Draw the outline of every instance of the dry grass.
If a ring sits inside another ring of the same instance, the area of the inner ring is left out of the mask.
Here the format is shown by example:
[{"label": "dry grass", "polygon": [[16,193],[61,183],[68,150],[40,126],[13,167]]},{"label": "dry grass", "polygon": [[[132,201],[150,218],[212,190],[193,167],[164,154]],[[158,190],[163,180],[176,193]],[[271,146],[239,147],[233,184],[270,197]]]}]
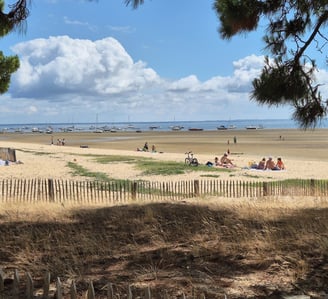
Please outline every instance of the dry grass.
[{"label": "dry grass", "polygon": [[131,284],[137,294],[147,286],[151,287],[154,298],[162,298],[163,290],[167,290],[170,295],[178,298],[183,291],[189,299],[205,293],[207,299],[214,298],[224,298],[225,293],[229,298],[282,298],[282,294],[307,294],[315,298],[322,298],[322,292],[328,293],[327,257],[328,241],[328,201],[304,198],[278,200],[274,199],[258,200],[241,200],[210,198],[201,198],[184,202],[133,204],[122,206],[103,207],[99,206],[87,207],[66,207],[54,205],[12,205],[4,204],[0,206],[0,247],[1,266],[7,272],[16,268],[31,272],[33,277],[38,278],[48,269],[54,277],[59,275],[62,281],[77,280],[80,291],[85,290],[90,279],[94,281],[97,294],[101,294],[106,281],[114,284],[116,292],[126,293],[127,285]]}]

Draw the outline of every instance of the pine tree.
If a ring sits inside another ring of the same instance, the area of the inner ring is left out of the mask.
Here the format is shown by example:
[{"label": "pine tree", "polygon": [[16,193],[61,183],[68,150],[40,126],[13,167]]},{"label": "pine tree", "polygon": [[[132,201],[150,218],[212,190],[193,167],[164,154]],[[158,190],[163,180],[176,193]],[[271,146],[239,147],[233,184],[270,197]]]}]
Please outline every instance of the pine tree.
[{"label": "pine tree", "polygon": [[[9,7],[9,13],[4,13],[5,5],[4,0],[0,0],[0,37],[3,37],[8,34],[12,31],[18,29],[22,29],[25,21],[29,13],[26,1],[18,1],[14,4]],[[19,67],[19,60],[18,56],[5,56],[1,50],[0,53],[0,95],[8,91],[10,83],[12,73],[16,72]]]},{"label": "pine tree", "polygon": [[222,38],[229,39],[238,34],[256,30],[261,19],[266,22],[266,33],[264,37],[264,41],[271,58],[266,57],[264,67],[259,77],[253,80],[253,88],[251,99],[268,106],[291,105],[294,109],[293,117],[303,128],[315,127],[319,121],[327,115],[327,99],[323,99],[320,92],[320,85],[316,82],[314,74],[317,69],[316,61],[309,56],[309,48],[315,44],[317,51],[322,52],[327,42],[327,38],[322,31],[328,20],[328,0],[269,0],[265,1],[251,0],[216,0],[214,6],[220,21],[219,32]]}]

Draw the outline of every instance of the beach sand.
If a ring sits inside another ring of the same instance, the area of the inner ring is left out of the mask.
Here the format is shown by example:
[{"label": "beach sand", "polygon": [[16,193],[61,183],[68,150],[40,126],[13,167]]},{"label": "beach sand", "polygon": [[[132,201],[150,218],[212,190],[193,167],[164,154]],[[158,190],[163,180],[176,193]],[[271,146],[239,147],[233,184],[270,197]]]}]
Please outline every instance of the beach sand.
[{"label": "beach sand", "polygon": [[[135,132],[127,132],[106,133],[70,132],[49,134],[41,133],[6,133],[0,134],[0,147],[16,149],[16,157],[22,164],[12,163],[8,166],[0,166],[2,179],[15,178],[43,178],[84,180],[85,178],[73,176],[67,162],[74,162],[84,167],[90,171],[106,173],[109,177],[121,179],[129,179],[133,180],[142,179],[154,181],[168,181],[201,179],[207,176],[206,172],[192,172],[180,175],[164,176],[145,176],[131,164],[123,163],[100,164],[94,161],[93,155],[114,155],[144,157],[148,157],[165,161],[176,161],[183,162],[185,158],[185,152],[192,151],[202,165],[213,160],[216,156],[220,158],[224,152],[230,151],[230,157],[237,166],[230,172],[220,172],[217,178],[227,180],[274,180],[298,178],[309,179],[328,179],[328,129],[305,130],[296,129],[276,130],[263,129],[257,130],[201,131],[197,132],[185,131],[176,131],[163,132],[159,131]],[[246,169],[250,161],[255,161],[272,156],[275,161],[278,157],[282,157],[287,169],[283,171],[263,171]],[[136,151],[141,148],[147,140],[150,148],[154,144],[157,149],[156,153]],[[56,145],[58,139],[65,138],[66,146],[61,146]],[[53,138],[54,145],[50,144]]]}]

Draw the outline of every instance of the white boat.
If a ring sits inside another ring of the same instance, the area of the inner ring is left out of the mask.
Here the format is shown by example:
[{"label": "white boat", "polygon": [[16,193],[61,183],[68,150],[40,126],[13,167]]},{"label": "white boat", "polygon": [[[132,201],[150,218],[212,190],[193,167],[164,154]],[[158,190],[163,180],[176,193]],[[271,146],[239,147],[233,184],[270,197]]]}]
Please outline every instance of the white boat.
[{"label": "white boat", "polygon": [[154,126],[149,126],[149,129],[152,130],[159,129],[160,127],[161,126],[152,125]]},{"label": "white boat", "polygon": [[261,125],[256,126],[254,125],[248,125],[250,126],[246,126],[247,131],[248,130],[252,130],[263,129],[263,126]]},{"label": "white boat", "polygon": [[171,130],[176,131],[177,131],[181,130],[185,127],[177,125],[176,126],[172,126],[171,129]]},{"label": "white boat", "polygon": [[53,132],[53,128],[52,127],[48,127],[47,129],[46,127],[46,133],[48,134],[52,134]]},{"label": "white boat", "polygon": [[132,124],[128,124],[126,128],[129,129],[136,129],[136,127]]}]

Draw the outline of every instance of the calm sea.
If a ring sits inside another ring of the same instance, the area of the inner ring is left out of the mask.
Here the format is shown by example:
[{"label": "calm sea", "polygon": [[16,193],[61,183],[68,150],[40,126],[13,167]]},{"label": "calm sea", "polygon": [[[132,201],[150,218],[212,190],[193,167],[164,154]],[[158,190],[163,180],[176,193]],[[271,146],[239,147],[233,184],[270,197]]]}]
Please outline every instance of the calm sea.
[{"label": "calm sea", "polygon": [[[104,122],[96,124],[92,123],[41,123],[19,124],[0,124],[0,131],[2,132],[6,131],[11,132],[25,132],[40,131],[42,132],[51,129],[55,132],[68,131],[95,131],[97,128],[107,130],[133,130],[148,131],[152,130],[161,131],[170,131],[175,126],[181,126],[183,131],[192,128],[207,130],[216,130],[221,126],[238,129],[245,129],[250,126],[260,127],[264,129],[296,129],[300,126],[292,120],[284,119],[248,120],[239,119],[237,120],[218,120],[196,121],[182,121],[160,122],[133,122],[135,123],[121,122],[114,123],[112,122]],[[320,123],[316,128],[328,128],[328,121],[327,119]]]}]

